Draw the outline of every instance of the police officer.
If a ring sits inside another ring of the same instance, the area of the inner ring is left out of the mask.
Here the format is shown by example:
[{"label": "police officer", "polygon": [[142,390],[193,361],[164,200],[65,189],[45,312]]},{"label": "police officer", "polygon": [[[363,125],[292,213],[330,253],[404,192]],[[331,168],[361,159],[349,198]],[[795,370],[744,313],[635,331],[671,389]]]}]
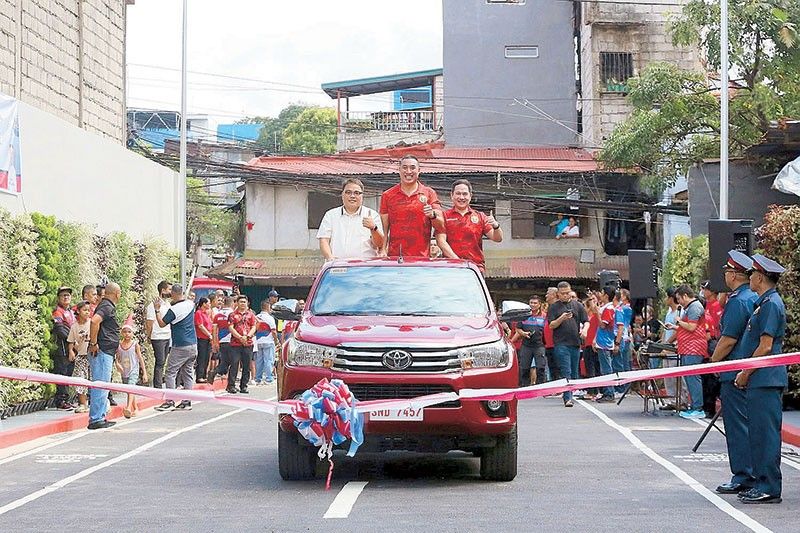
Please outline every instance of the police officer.
[{"label": "police officer", "polygon": [[[727,262],[723,266],[725,283],[731,291],[723,312],[720,330],[721,336],[712,356],[712,363],[726,359],[733,360],[748,358],[752,353],[746,352],[742,339],[758,296],[749,286],[749,273],[753,265],[752,261],[746,254],[733,250],[728,252]],[[755,485],[752,470],[752,463],[747,423],[746,389],[737,388],[734,384],[735,370],[720,374],[721,387],[722,413],[725,423],[725,434],[732,478],[730,482],[719,485],[715,490],[722,494],[734,494],[752,489]]]},{"label": "police officer", "polygon": [[[755,480],[754,489],[738,494],[741,501],[749,504],[780,503],[782,486],[780,466],[782,409],[781,395],[788,384],[787,368],[782,366],[767,368],[742,370],[736,375],[735,384],[739,389],[746,389],[746,411],[752,460],[752,473]],[[743,347],[754,357],[766,356],[781,353],[786,324],[786,314],[784,305],[775,287],[784,268],[776,262],[759,254],[752,256],[753,264],[749,285],[759,296],[742,340]]]}]

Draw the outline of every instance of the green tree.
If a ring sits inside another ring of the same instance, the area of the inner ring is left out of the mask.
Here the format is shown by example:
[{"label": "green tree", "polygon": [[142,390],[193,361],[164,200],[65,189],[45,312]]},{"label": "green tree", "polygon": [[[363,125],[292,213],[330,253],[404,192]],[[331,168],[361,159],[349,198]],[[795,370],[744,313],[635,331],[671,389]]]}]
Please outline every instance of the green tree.
[{"label": "green tree", "polygon": [[312,107],[302,111],[295,121],[288,125],[284,133],[283,151],[294,153],[323,154],[335,153],[336,149],[337,134],[336,129],[337,122],[336,111],[331,108]]},{"label": "green tree", "polygon": [[301,113],[310,106],[302,104],[292,104],[282,109],[277,117],[256,117],[251,121],[264,124],[264,128],[260,132],[258,143],[262,145],[271,152],[281,152],[284,140],[284,132],[288,126],[296,121]]},{"label": "green tree", "polygon": [[187,231],[189,240],[190,256],[195,257],[198,249],[202,244],[213,243],[219,253],[227,253],[233,251],[238,234],[241,230],[241,218],[238,214],[222,206],[219,200],[210,196],[205,187],[205,182],[197,178],[187,177]]},{"label": "green tree", "polygon": [[[702,73],[688,72],[667,64],[651,64],[636,78],[630,80],[628,98],[633,107],[633,113],[613,131],[600,152],[600,159],[610,167],[639,167],[644,174],[646,186],[656,193],[675,182],[676,175],[702,159],[718,155],[719,117],[719,101]],[[730,114],[730,144],[732,154],[737,155],[760,140],[772,120],[800,112],[800,56],[797,45],[796,21],[800,20],[800,3],[783,0],[730,0],[730,61],[732,72],[739,73],[736,89],[731,91]],[[699,47],[701,56],[711,69],[718,69],[720,62],[719,3],[691,0],[670,24],[674,44]]]}]

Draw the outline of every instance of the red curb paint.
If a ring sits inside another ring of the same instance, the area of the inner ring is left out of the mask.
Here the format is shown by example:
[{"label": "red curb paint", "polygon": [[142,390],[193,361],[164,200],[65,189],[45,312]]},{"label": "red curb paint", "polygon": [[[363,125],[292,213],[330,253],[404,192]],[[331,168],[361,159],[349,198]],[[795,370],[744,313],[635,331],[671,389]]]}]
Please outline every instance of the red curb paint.
[{"label": "red curb paint", "polygon": [[782,435],[782,441],[786,443],[791,445],[800,447],[800,427],[795,426],[784,423],[782,426],[781,437]]},{"label": "red curb paint", "polygon": [[[64,418],[0,432],[0,449],[9,447],[46,436],[83,429],[88,426],[88,413],[77,414],[73,413],[65,414]],[[138,398],[138,404],[141,411],[161,404],[159,400],[147,398]],[[119,405],[109,410],[106,417],[109,421],[123,417],[123,406]],[[224,390],[227,385],[227,380],[215,380],[213,390]],[[207,384],[196,384],[193,389],[206,390],[212,390],[211,385]]]}]

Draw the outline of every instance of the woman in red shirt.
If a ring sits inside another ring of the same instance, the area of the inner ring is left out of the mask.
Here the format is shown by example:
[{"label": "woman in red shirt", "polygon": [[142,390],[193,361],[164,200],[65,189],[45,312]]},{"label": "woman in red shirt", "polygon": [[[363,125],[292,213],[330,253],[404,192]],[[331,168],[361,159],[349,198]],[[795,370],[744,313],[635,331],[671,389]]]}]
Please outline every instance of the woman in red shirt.
[{"label": "woman in red shirt", "polygon": [[196,362],[196,383],[206,383],[207,370],[209,362],[211,342],[212,321],[210,315],[211,304],[207,298],[201,297],[198,301],[195,308],[194,321],[197,338],[198,355]]}]

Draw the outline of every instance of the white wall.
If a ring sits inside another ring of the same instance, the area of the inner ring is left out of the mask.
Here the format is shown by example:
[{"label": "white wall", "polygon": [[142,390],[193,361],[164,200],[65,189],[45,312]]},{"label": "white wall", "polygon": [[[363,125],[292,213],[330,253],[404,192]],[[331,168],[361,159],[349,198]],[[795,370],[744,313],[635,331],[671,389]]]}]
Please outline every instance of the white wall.
[{"label": "white wall", "polygon": [[177,190],[177,174],[169,169],[130,151],[116,142],[76,127],[61,119],[21,102],[19,108],[22,178],[22,195],[16,196],[0,193],[0,206],[14,213],[27,212],[40,212],[63,220],[89,224],[100,234],[123,230],[138,240],[147,236],[160,237],[174,247],[177,242],[177,230],[175,222],[175,202]]},{"label": "white wall", "polygon": [[[277,250],[283,250],[315,252],[319,250],[319,244],[316,237],[317,229],[308,229],[308,189],[296,189],[292,187],[277,187],[251,182],[246,184],[246,221],[253,224],[252,230],[246,230],[245,248],[249,255],[257,255],[261,252],[272,253]],[[364,197],[364,205],[377,210],[378,201],[376,196]]]}]

